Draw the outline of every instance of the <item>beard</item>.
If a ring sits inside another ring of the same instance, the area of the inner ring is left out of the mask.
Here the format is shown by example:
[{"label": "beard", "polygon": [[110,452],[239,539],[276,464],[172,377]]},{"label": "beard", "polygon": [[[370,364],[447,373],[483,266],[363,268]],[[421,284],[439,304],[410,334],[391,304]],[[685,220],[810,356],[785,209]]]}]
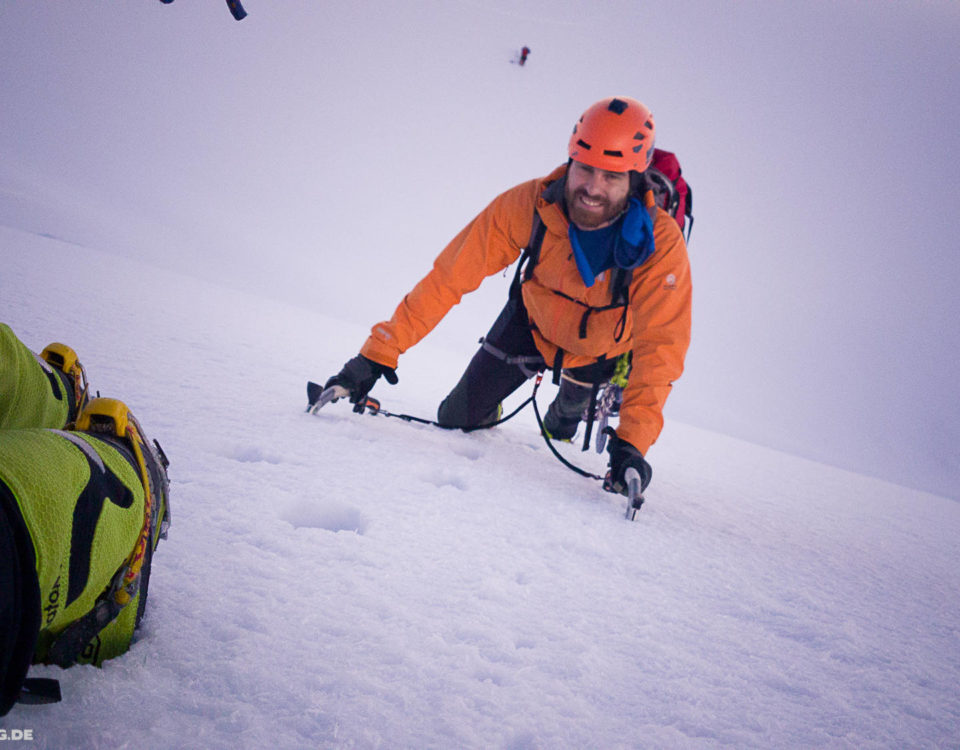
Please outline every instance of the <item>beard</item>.
[{"label": "beard", "polygon": [[[568,188],[565,192],[567,210],[570,221],[578,227],[586,230],[597,229],[613,221],[626,209],[628,197],[614,204],[604,198],[596,196],[591,196],[582,187],[572,191]],[[594,207],[587,207],[580,201],[584,197],[600,202]]]}]

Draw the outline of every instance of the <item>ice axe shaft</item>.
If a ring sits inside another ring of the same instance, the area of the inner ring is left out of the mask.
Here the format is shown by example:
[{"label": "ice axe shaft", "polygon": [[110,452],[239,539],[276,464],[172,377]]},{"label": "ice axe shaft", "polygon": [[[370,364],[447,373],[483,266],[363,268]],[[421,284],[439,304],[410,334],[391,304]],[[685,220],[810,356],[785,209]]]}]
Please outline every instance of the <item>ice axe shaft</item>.
[{"label": "ice axe shaft", "polygon": [[[227,0],[227,4],[230,11],[234,18],[238,21],[243,20],[247,15],[247,13],[243,7],[241,0]],[[171,4],[175,0],[159,0],[165,4]]]},{"label": "ice axe shaft", "polygon": [[239,21],[244,19],[247,14],[240,0],[227,0],[227,4],[234,18]]},{"label": "ice axe shaft", "polygon": [[641,483],[641,478],[638,471],[634,467],[630,467],[625,470],[624,478],[627,484],[628,496],[625,518],[632,521],[636,519],[636,513],[641,507],[644,501],[642,494]]}]

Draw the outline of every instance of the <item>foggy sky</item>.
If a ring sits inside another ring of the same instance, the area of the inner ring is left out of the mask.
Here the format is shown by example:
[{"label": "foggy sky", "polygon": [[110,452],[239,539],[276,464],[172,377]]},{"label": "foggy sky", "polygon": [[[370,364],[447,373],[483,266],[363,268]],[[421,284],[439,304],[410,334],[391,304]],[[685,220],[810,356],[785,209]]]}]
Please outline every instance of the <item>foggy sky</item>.
[{"label": "foggy sky", "polygon": [[[957,294],[960,278],[957,235],[960,7],[950,2],[854,3],[422,2],[352,3],[349,8],[303,0],[245,1],[249,17],[237,24],[220,0],[43,3],[3,0],[0,11],[0,223],[139,258],[370,325],[388,315],[449,239],[497,193],[561,164],[572,123],[591,102],[612,94],[634,95],[651,107],[657,119],[659,146],[676,151],[694,188],[696,220],[690,250],[694,282],[694,335],[686,371],[668,402],[667,421],[673,418],[952,497],[960,497]],[[507,281],[494,277],[435,333],[467,358],[501,305]],[[508,62],[524,43],[533,50],[525,68]]]}]

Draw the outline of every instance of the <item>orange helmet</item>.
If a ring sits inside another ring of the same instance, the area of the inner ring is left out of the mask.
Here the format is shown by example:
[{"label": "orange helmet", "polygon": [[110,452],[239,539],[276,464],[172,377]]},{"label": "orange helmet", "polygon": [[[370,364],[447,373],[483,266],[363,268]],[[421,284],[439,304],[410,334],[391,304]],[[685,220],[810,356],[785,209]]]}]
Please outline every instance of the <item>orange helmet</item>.
[{"label": "orange helmet", "polygon": [[654,148],[655,126],[653,117],[649,109],[638,100],[627,97],[611,97],[599,101],[586,110],[575,126],[568,145],[568,154],[570,158],[596,168],[614,172],[645,171],[650,164]]}]

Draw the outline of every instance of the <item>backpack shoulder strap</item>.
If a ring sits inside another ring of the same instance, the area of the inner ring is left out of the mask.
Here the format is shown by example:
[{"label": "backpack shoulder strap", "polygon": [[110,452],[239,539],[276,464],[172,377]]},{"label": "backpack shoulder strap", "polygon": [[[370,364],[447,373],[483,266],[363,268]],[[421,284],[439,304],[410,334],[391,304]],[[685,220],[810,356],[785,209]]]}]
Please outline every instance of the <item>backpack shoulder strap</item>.
[{"label": "backpack shoulder strap", "polygon": [[522,251],[510,289],[510,297],[519,296],[521,283],[531,278],[533,270],[538,261],[543,239],[545,235],[546,228],[537,210],[535,208],[530,237],[526,246]]},{"label": "backpack shoulder strap", "polygon": [[615,306],[626,305],[629,300],[629,291],[632,280],[633,273],[633,269],[626,269],[618,267],[614,268],[610,286],[611,292],[611,304]]},{"label": "backpack shoulder strap", "polygon": [[524,251],[527,257],[527,261],[526,268],[524,272],[524,280],[530,279],[534,268],[539,260],[539,256],[546,229],[545,225],[540,217],[539,212],[535,210],[534,215],[530,238]]}]

